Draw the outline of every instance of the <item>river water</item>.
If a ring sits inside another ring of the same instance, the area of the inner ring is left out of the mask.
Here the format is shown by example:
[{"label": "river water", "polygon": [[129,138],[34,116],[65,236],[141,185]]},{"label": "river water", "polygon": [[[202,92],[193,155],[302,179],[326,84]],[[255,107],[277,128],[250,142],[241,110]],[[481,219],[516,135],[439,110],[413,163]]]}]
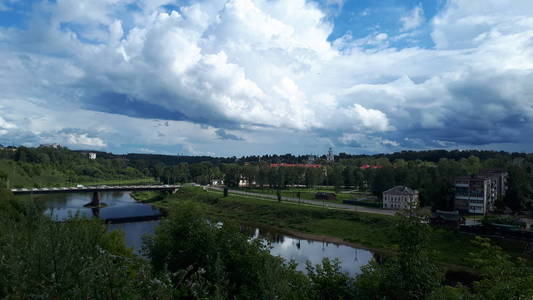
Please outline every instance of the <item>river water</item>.
[{"label": "river water", "polygon": [[[252,238],[261,238],[269,241],[271,248],[271,254],[294,260],[298,263],[298,270],[305,270],[305,262],[309,261],[314,265],[320,263],[324,257],[340,260],[342,270],[353,275],[359,274],[362,266],[367,264],[372,259],[373,255],[370,251],[332,243],[302,239],[270,230],[243,227],[242,231]],[[77,213],[86,217],[98,217],[103,219],[160,215],[158,210],[149,205],[137,202],[126,192],[107,192],[101,194],[101,202],[107,206],[99,209],[86,208],[83,206],[91,201],[92,193],[75,193],[34,195],[33,200],[45,208],[45,213],[50,215],[57,220],[63,220]],[[133,248],[136,253],[141,254],[143,235],[153,234],[160,221],[141,222],[107,225],[109,230],[121,229],[124,233],[127,245]]]},{"label": "river water", "polygon": [[[54,220],[64,220],[77,213],[85,217],[98,217],[104,219],[112,219],[130,217],[148,216],[159,215],[160,211],[149,205],[137,202],[126,192],[106,192],[101,194],[101,202],[106,206],[102,208],[87,208],[83,206],[92,200],[92,193],[69,193],[47,194],[35,195],[31,196],[37,204],[45,208],[45,214],[51,215]],[[27,195],[22,197],[31,197]]]}]

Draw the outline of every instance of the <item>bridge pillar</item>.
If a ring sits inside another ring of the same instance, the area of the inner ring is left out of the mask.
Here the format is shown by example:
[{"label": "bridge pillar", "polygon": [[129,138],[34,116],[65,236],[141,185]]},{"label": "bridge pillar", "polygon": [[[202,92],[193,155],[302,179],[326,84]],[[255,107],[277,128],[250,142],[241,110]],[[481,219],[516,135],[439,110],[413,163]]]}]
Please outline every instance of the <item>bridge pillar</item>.
[{"label": "bridge pillar", "polygon": [[91,210],[94,217],[98,218],[100,213],[100,207],[92,207]]},{"label": "bridge pillar", "polygon": [[96,190],[94,193],[93,191],[92,201],[85,205],[83,206],[88,207],[99,207],[100,205],[100,195]]}]

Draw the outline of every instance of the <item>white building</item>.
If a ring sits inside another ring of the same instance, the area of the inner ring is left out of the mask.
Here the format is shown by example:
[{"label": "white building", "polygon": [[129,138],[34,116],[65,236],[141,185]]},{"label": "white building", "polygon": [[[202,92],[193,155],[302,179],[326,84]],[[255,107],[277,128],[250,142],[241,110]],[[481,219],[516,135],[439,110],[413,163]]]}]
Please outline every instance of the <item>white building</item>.
[{"label": "white building", "polygon": [[330,162],[334,162],[334,156],[332,148],[330,147],[326,155],[326,160]]},{"label": "white building", "polygon": [[46,144],[40,145],[40,147],[44,147],[57,149],[61,147],[61,145],[56,143],[52,143],[54,144]]},{"label": "white building", "polygon": [[410,188],[403,186],[397,186],[383,192],[383,208],[390,209],[403,209],[414,208],[418,206],[419,196],[419,192]]},{"label": "white building", "polygon": [[89,154],[88,152],[89,159],[94,160],[96,159],[96,153],[92,152],[90,152]]},{"label": "white building", "polygon": [[223,185],[224,183],[223,179],[215,179],[211,180],[211,185],[215,186],[216,185]]}]

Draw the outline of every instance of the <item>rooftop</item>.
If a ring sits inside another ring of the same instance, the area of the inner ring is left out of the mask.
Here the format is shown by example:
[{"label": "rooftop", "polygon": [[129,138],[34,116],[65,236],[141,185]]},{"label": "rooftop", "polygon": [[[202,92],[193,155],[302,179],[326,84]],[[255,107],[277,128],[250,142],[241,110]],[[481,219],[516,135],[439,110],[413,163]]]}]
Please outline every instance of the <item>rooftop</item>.
[{"label": "rooftop", "polygon": [[269,165],[271,166],[269,167],[293,167],[312,168],[320,168],[323,166],[319,164],[297,164],[279,163],[274,163]]},{"label": "rooftop", "polygon": [[417,191],[405,186],[397,186],[383,192],[383,194],[408,195],[413,195],[418,193],[418,191]]},{"label": "rooftop", "polygon": [[461,180],[478,181],[484,181],[491,178],[490,177],[490,176],[475,175],[473,176],[464,176],[456,177],[455,180]]}]

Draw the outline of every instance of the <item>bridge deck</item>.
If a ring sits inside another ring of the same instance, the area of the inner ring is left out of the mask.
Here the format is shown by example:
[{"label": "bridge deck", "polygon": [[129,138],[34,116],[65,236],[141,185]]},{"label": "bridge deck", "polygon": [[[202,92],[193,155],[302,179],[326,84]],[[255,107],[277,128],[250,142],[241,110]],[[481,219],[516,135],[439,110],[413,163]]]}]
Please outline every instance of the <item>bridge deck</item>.
[{"label": "bridge deck", "polygon": [[72,187],[62,187],[40,188],[27,188],[11,189],[12,194],[41,194],[62,193],[85,192],[97,192],[120,191],[173,191],[181,187],[180,185],[144,185],[122,186],[108,186],[103,185],[99,186],[94,186]]}]

